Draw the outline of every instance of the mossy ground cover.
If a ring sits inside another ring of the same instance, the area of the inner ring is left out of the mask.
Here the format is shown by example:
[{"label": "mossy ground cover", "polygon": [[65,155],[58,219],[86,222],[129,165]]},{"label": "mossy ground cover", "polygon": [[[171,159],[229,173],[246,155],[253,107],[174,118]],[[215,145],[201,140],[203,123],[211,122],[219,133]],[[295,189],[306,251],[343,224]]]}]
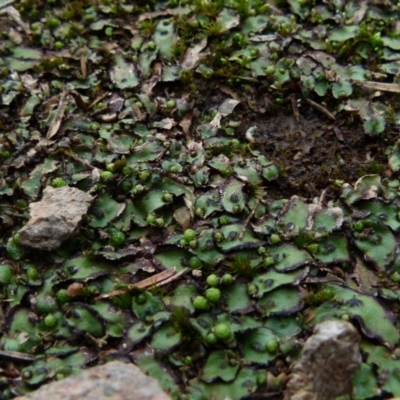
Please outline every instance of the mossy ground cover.
[{"label": "mossy ground cover", "polygon": [[[26,0],[15,4],[0,1],[0,159],[0,369],[0,398],[7,399],[111,358],[135,362],[176,399],[234,399],[281,395],[290,367],[316,322],[337,317],[353,322],[362,335],[363,362],[354,379],[353,399],[400,397],[398,348],[400,263],[398,242],[399,220],[399,145],[397,141],[399,121],[399,6],[393,2],[279,1],[209,0],[156,2]],[[16,234],[28,219],[29,204],[40,199],[43,189],[47,186],[73,186],[97,196],[77,234],[56,251],[46,252],[22,247]]]}]

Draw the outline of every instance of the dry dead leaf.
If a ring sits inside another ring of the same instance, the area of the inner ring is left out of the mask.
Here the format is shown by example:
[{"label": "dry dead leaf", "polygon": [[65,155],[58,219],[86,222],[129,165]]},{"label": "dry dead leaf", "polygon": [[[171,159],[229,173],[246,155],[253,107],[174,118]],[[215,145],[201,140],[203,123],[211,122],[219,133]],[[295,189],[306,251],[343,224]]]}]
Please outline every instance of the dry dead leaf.
[{"label": "dry dead leaf", "polygon": [[48,132],[46,136],[46,139],[50,139],[55,135],[56,135],[60,127],[62,120],[64,116],[65,110],[68,103],[67,96],[68,94],[64,89],[60,96],[59,105],[56,114],[53,120],[50,125]]}]

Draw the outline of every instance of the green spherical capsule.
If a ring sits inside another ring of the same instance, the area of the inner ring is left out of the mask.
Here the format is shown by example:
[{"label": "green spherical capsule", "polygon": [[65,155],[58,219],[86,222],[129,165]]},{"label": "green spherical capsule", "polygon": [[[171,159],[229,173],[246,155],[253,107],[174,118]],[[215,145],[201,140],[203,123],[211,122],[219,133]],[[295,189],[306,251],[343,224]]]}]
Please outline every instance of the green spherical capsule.
[{"label": "green spherical capsule", "polygon": [[216,344],[218,340],[217,336],[213,333],[209,333],[206,337],[206,342],[211,345]]},{"label": "green spherical capsule", "polygon": [[105,181],[109,179],[113,176],[113,173],[110,171],[104,171],[102,172],[101,172],[100,176],[101,180]]},{"label": "green spherical capsule", "polygon": [[147,170],[140,172],[139,177],[140,180],[143,181],[147,181],[149,178],[151,174],[151,172]]},{"label": "green spherical capsule", "polygon": [[171,108],[170,109],[174,108],[176,104],[175,100],[170,99],[170,101],[169,99],[166,103],[167,108]]},{"label": "green spherical capsule", "polygon": [[181,247],[185,247],[187,244],[187,242],[183,239],[181,239],[180,242],[179,241]]},{"label": "green spherical capsule", "polygon": [[353,229],[358,232],[362,231],[364,229],[364,225],[363,221],[362,221],[358,220],[360,221],[355,221],[352,225]]},{"label": "green spherical capsule", "polygon": [[125,235],[123,232],[119,231],[114,231],[110,236],[110,242],[112,246],[118,247],[124,244],[126,239]]},{"label": "green spherical capsule", "polygon": [[52,187],[57,188],[63,187],[67,185],[67,181],[64,179],[60,177],[59,177],[52,179],[51,185]]},{"label": "green spherical capsule", "polygon": [[174,165],[169,168],[169,172],[174,173],[172,174],[176,174],[178,171],[178,167]]},{"label": "green spherical capsule", "polygon": [[191,257],[191,259],[189,261],[189,266],[193,269],[200,269],[202,267],[202,263],[200,259],[197,257]]},{"label": "green spherical capsule", "polygon": [[234,282],[234,278],[231,274],[227,273],[222,276],[222,283],[225,285],[229,285],[233,283]]},{"label": "green spherical capsule", "polygon": [[64,48],[64,44],[62,42],[58,41],[54,43],[54,47],[56,51],[57,50],[58,51],[63,49]]},{"label": "green spherical capsule", "polygon": [[133,186],[132,182],[128,180],[124,180],[120,185],[121,190],[125,193],[127,193],[132,190]]},{"label": "green spherical capsule", "polygon": [[33,267],[29,267],[27,270],[26,274],[28,279],[31,281],[34,281],[38,279],[39,278],[39,274],[36,268]]},{"label": "green spherical capsule", "polygon": [[152,225],[154,225],[156,222],[156,218],[153,214],[149,214],[146,219],[147,224]]},{"label": "green spherical capsule", "polygon": [[221,293],[219,289],[214,287],[207,289],[205,293],[205,297],[208,298],[206,299],[212,303],[216,303],[220,300],[221,296]]},{"label": "green spherical capsule", "polygon": [[264,264],[267,268],[268,267],[274,264],[274,260],[273,257],[269,256],[267,256],[264,260]]},{"label": "green spherical capsule", "polygon": [[188,244],[191,249],[196,249],[198,246],[198,241],[196,240],[191,240]]},{"label": "green spherical capsule", "polygon": [[204,311],[208,309],[209,304],[206,298],[202,296],[196,296],[193,300],[193,305],[195,309],[200,311]]},{"label": "green spherical capsule", "polygon": [[57,300],[61,303],[63,304],[68,302],[70,301],[70,297],[66,289],[60,289],[56,294]]},{"label": "green spherical capsule", "polygon": [[185,365],[189,366],[192,365],[193,361],[193,357],[191,356],[186,356],[183,361]]},{"label": "green spherical capsule", "polygon": [[217,275],[215,274],[211,274],[207,277],[206,282],[209,286],[214,287],[218,286],[219,282],[219,279]]},{"label": "green spherical capsule", "polygon": [[57,18],[51,17],[46,20],[45,25],[48,29],[54,29],[60,26],[61,22]]},{"label": "green spherical capsule", "polygon": [[231,341],[233,338],[233,334],[231,329],[229,325],[225,323],[220,323],[216,325],[214,329],[214,333],[218,339],[219,339],[225,342]]},{"label": "green spherical capsule", "polygon": [[273,75],[275,71],[275,67],[272,65],[271,65],[267,67],[266,72],[269,75]]},{"label": "green spherical capsule", "polygon": [[270,239],[270,243],[272,244],[276,244],[280,242],[281,240],[279,235],[277,234],[271,234]]},{"label": "green spherical capsule", "polygon": [[113,34],[113,28],[111,27],[107,27],[105,30],[105,32],[106,36],[111,37]]},{"label": "green spherical capsule", "polygon": [[150,50],[154,50],[156,49],[156,45],[155,42],[151,41],[147,43],[147,48]]},{"label": "green spherical capsule", "polygon": [[392,281],[396,283],[399,283],[400,281],[400,273],[396,271],[397,272],[394,272],[391,276]]},{"label": "green spherical capsule", "polygon": [[203,208],[197,207],[195,210],[196,217],[197,216],[201,218],[204,217],[205,213],[205,210]]},{"label": "green spherical capsule", "polygon": [[48,328],[54,328],[57,324],[57,318],[52,314],[50,314],[46,316],[44,320],[44,325]]},{"label": "green spherical capsule", "polygon": [[253,294],[254,296],[257,292],[257,288],[256,285],[252,284],[248,284],[247,289],[247,293],[252,296]]},{"label": "green spherical capsule", "polygon": [[157,218],[155,221],[155,225],[160,228],[163,228],[165,225],[165,220],[162,218]]},{"label": "green spherical capsule", "polygon": [[268,340],[265,346],[266,350],[270,353],[276,353],[279,347],[279,344],[277,339],[276,338],[272,338]]},{"label": "green spherical capsule", "polygon": [[183,237],[185,241],[189,242],[195,239],[196,237],[196,232],[192,229],[188,229],[184,231]]},{"label": "green spherical capsule", "polygon": [[144,191],[145,187],[143,185],[139,184],[135,186],[134,191],[134,192],[138,194],[138,193],[142,193]]},{"label": "green spherical capsule", "polygon": [[121,171],[122,173],[122,175],[126,176],[131,174],[132,170],[130,167],[124,166],[126,167],[123,167]]},{"label": "green spherical capsule", "polygon": [[213,233],[213,237],[216,242],[220,242],[224,240],[224,234],[220,231],[214,231]]},{"label": "green spherical capsule", "polygon": [[172,201],[173,199],[173,195],[170,193],[164,193],[162,197],[162,199],[164,202],[168,202],[167,203]]}]

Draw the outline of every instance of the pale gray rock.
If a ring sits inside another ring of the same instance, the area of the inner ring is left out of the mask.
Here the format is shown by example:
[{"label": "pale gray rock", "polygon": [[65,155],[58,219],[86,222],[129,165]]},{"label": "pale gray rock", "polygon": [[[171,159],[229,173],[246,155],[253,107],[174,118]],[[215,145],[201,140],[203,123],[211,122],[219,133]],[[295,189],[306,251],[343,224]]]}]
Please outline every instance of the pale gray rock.
[{"label": "pale gray rock", "polygon": [[302,351],[301,358],[293,367],[284,395],[284,400],[333,400],[340,396],[351,394],[353,374],[361,362],[361,356],[359,348],[360,335],[351,323],[340,320],[329,320],[316,325],[313,334],[306,342]]},{"label": "pale gray rock", "polygon": [[128,364],[118,361],[113,361],[103,365],[94,367],[86,370],[79,374],[71,376],[60,381],[50,383],[27,395],[15,398],[15,400],[125,400],[172,400],[169,396],[162,391],[157,381],[147,376],[136,366],[132,364]]},{"label": "pale gray rock", "polygon": [[76,188],[68,187],[56,188],[46,187],[43,193],[43,197],[41,201],[30,204],[30,218],[28,222],[19,232],[20,243],[27,246],[43,250],[53,250],[57,248],[75,232],[83,216],[87,211],[94,198],[90,195]]}]

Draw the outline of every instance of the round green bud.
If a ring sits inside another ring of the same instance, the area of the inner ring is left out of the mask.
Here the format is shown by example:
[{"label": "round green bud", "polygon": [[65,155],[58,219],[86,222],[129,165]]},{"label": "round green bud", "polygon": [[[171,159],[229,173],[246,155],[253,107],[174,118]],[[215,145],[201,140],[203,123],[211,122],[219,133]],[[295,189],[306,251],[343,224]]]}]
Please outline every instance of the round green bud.
[{"label": "round green bud", "polygon": [[350,319],[350,318],[349,314],[343,314],[341,317],[341,319],[345,321],[349,321]]},{"label": "round green bud", "polygon": [[60,26],[61,22],[57,18],[51,17],[47,19],[45,23],[46,28],[50,29],[54,29]]},{"label": "round green bud", "polygon": [[257,293],[257,289],[256,285],[252,284],[248,284],[247,289],[247,293],[250,295],[255,295]]},{"label": "round green bud", "polygon": [[61,303],[63,304],[68,302],[69,300],[70,302],[70,297],[66,289],[60,289],[56,294],[57,300]]},{"label": "round green bud", "polygon": [[132,182],[128,180],[125,180],[121,182],[120,187],[123,192],[126,193],[132,190],[133,186]]},{"label": "round green bud", "polygon": [[229,285],[233,283],[234,282],[234,278],[231,274],[227,273],[222,276],[222,283],[225,285]]},{"label": "round green bud", "polygon": [[196,249],[198,246],[198,241],[196,240],[191,240],[188,244],[191,249]]},{"label": "round green bud", "polygon": [[114,231],[110,236],[110,242],[112,246],[118,247],[124,244],[126,239],[125,235],[123,232],[119,231]]},{"label": "round green bud", "polygon": [[220,323],[216,325],[214,329],[214,333],[217,338],[225,342],[231,341],[233,338],[233,334],[229,325],[225,323]]},{"label": "round green bud", "polygon": [[174,165],[169,168],[169,172],[173,173],[174,174],[178,172],[178,167],[175,165]]},{"label": "round green bud", "polygon": [[186,242],[189,242],[195,239],[196,237],[196,232],[192,229],[188,229],[184,231],[183,237]]},{"label": "round green bud", "polygon": [[139,184],[137,184],[134,189],[134,193],[138,194],[139,193],[143,192],[145,188],[143,185]]},{"label": "round green bud", "polygon": [[224,240],[224,234],[220,231],[214,231],[213,233],[213,237],[216,242],[220,242]]},{"label": "round green bud", "polygon": [[58,41],[54,43],[54,47],[56,51],[57,50],[58,51],[63,49],[64,48],[64,44],[62,42]]},{"label": "round green bud", "polygon": [[362,231],[364,229],[364,225],[363,221],[359,220],[357,221],[355,221],[352,225],[353,229],[358,232]]},{"label": "round green bud", "polygon": [[147,224],[152,225],[154,225],[156,222],[156,216],[155,218],[154,214],[149,214],[146,219]]},{"label": "round green bud", "polygon": [[124,166],[126,167],[123,167],[121,171],[123,176],[130,175],[132,171],[132,169],[130,167]]},{"label": "round green bud", "polygon": [[106,165],[106,170],[111,172],[115,172],[116,168],[114,163],[110,163]]},{"label": "round green bud", "polygon": [[281,240],[279,235],[277,234],[271,234],[270,239],[270,243],[272,244],[276,244],[280,242]]},{"label": "round green bud", "polygon": [[206,290],[205,295],[208,301],[209,301],[212,303],[217,303],[220,299],[221,297],[221,293],[219,289],[214,287],[213,287]]},{"label": "round green bud", "polygon": [[155,221],[155,225],[160,228],[163,228],[165,225],[165,221],[164,219],[160,217],[161,218],[157,218]]},{"label": "round green bud", "polygon": [[396,283],[399,283],[400,281],[400,273],[396,271],[397,272],[394,272],[391,276],[392,281]]},{"label": "round green bud", "polygon": [[202,267],[202,263],[200,259],[198,257],[194,256],[195,257],[191,257],[189,261],[189,266],[193,269],[200,269]]},{"label": "round green bud", "polygon": [[145,181],[148,180],[151,175],[151,172],[147,170],[145,170],[141,172],[140,171],[139,178],[141,181]]},{"label": "round green bud", "polygon": [[266,72],[269,75],[273,75],[275,71],[275,67],[272,65],[271,65],[267,67]]},{"label": "round green bud", "polygon": [[268,267],[274,264],[274,260],[273,257],[269,256],[267,256],[264,260],[264,264],[267,268]]},{"label": "round green bud", "polygon": [[57,319],[53,314],[49,314],[45,317],[44,321],[44,325],[48,328],[54,328],[57,324]]},{"label": "round green bud", "polygon": [[196,217],[197,216],[201,218],[204,217],[205,214],[205,210],[202,208],[201,207],[197,207],[195,210]]},{"label": "round green bud", "polygon": [[196,296],[193,300],[193,305],[196,310],[203,311],[207,310],[209,305],[207,300],[205,297],[201,296]]},{"label": "round green bud", "polygon": [[38,279],[39,278],[39,274],[36,268],[33,267],[29,267],[27,270],[26,274],[28,279],[31,281],[34,281]]},{"label": "round green bud", "polygon": [[186,356],[183,361],[185,365],[189,366],[192,365],[193,361],[193,360],[192,356]]},{"label": "round green bud", "polygon": [[111,27],[106,27],[105,32],[106,36],[111,37],[113,34],[113,28]]},{"label": "round green bud", "polygon": [[171,109],[175,107],[176,103],[176,101],[171,99],[167,101],[166,104],[167,108],[170,108]]},{"label": "round green bud", "polygon": [[181,247],[185,247],[187,244],[187,242],[183,239],[180,240],[180,245]]},{"label": "round green bud", "polygon": [[63,187],[67,185],[67,181],[64,179],[60,177],[59,177],[52,179],[51,185],[52,187],[57,188]]},{"label": "round green bud", "polygon": [[147,48],[150,50],[152,50],[152,51],[156,49],[156,45],[155,42],[151,41],[150,40],[147,44]]},{"label": "round green bud", "polygon": [[276,338],[272,338],[268,340],[265,346],[266,350],[270,353],[276,353],[279,347],[279,344],[277,339]]},{"label": "round green bud", "polygon": [[211,345],[216,344],[218,340],[217,336],[213,333],[209,333],[206,337],[206,342]]},{"label": "round green bud", "polygon": [[217,275],[215,274],[211,274],[207,277],[206,282],[209,286],[214,287],[218,286],[219,282],[219,279]]},{"label": "round green bud", "polygon": [[113,176],[113,173],[109,171],[104,171],[102,172],[101,172],[100,176],[101,180],[105,181],[109,179]]},{"label": "round green bud", "polygon": [[162,199],[163,201],[168,203],[172,201],[173,199],[173,195],[170,193],[164,193],[162,197]]}]

